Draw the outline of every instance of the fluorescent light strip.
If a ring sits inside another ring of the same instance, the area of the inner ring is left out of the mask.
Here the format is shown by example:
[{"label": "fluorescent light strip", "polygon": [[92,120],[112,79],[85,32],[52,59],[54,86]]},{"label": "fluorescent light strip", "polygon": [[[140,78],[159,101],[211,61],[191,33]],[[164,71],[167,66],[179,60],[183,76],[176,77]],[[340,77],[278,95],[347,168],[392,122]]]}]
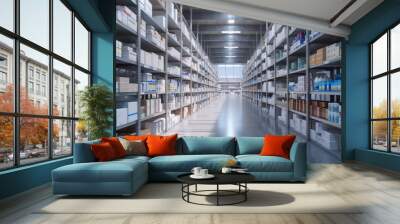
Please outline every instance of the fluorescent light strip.
[{"label": "fluorescent light strip", "polygon": [[220,32],[223,34],[239,34],[242,32],[240,31],[233,31],[225,30]]},{"label": "fluorescent light strip", "polygon": [[228,55],[224,57],[233,58],[234,58],[238,56],[234,56]]},{"label": "fluorescent light strip", "polygon": [[236,49],[240,47],[236,46],[224,46],[224,48],[229,49]]},{"label": "fluorescent light strip", "polygon": [[234,24],[235,22],[235,20],[233,19],[229,19],[228,22],[228,24]]}]

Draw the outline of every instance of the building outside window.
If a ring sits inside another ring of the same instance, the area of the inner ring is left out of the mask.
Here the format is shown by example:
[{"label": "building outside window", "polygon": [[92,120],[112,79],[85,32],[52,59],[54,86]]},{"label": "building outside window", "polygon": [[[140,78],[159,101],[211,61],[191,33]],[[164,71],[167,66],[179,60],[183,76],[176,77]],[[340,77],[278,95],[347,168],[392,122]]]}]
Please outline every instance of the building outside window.
[{"label": "building outside window", "polygon": [[371,149],[395,153],[400,153],[400,93],[399,89],[400,83],[400,24],[398,24],[377,38],[370,46],[371,76],[370,74],[371,90]]},{"label": "building outside window", "polygon": [[[80,140],[86,140],[86,126],[79,121],[79,113],[75,113],[72,106],[80,101],[77,93],[89,85],[90,75],[90,31],[61,0],[51,0],[53,4],[49,4],[50,0],[37,0],[33,1],[21,0],[18,14],[11,13],[14,17],[20,15],[15,20],[20,22],[15,30],[9,24],[0,22],[0,26],[16,34],[12,35],[0,30],[0,82],[5,84],[3,89],[0,84],[0,122],[3,126],[0,130],[0,170],[16,167],[71,155],[73,144],[76,138]],[[17,76],[20,84],[19,88],[15,88],[14,76]],[[80,86],[78,91],[73,92],[73,88],[65,88],[65,86]],[[14,54],[18,54],[20,61],[13,61]],[[15,75],[14,70],[15,66],[19,66],[19,74]],[[53,54],[58,55],[62,60],[54,59]],[[19,112],[14,111],[14,105],[18,106]],[[17,125],[18,133],[14,133],[15,125]],[[51,89],[50,80],[53,80],[53,89]],[[17,43],[19,51],[15,51]],[[73,22],[76,26],[73,32]],[[51,30],[49,24],[54,24]],[[20,94],[14,94],[17,89]],[[20,96],[15,100],[14,95]],[[61,96],[62,100],[55,100]],[[48,43],[53,42],[53,47]],[[74,61],[71,55],[75,55]],[[50,99],[54,101],[52,106]],[[88,49],[77,49],[84,47]],[[74,76],[79,73],[78,78]]]}]

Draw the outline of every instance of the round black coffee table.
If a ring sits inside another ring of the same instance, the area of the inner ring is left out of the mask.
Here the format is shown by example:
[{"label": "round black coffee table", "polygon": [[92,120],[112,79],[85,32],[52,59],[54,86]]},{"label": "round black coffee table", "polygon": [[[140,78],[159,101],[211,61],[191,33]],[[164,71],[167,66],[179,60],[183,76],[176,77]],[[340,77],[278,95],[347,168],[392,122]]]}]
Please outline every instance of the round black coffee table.
[{"label": "round black coffee table", "polygon": [[[247,194],[249,190],[246,184],[255,180],[254,176],[250,174],[236,173],[223,174],[221,173],[213,174],[215,177],[211,179],[194,179],[190,177],[191,173],[188,174],[184,174],[177,177],[177,180],[182,183],[182,199],[189,203],[201,205],[215,205],[219,206],[228,205],[232,205],[244,202],[247,200]],[[190,200],[190,196],[216,197],[216,204],[205,204],[194,202]],[[240,200],[229,203],[221,203],[221,197],[231,197],[234,196],[240,196]],[[198,190],[197,185],[215,185],[217,189],[213,190]],[[234,185],[238,186],[238,190],[228,190],[220,189],[220,185]],[[190,186],[195,186],[195,190],[193,191],[190,190]],[[215,192],[215,194],[205,194],[210,192]]]}]

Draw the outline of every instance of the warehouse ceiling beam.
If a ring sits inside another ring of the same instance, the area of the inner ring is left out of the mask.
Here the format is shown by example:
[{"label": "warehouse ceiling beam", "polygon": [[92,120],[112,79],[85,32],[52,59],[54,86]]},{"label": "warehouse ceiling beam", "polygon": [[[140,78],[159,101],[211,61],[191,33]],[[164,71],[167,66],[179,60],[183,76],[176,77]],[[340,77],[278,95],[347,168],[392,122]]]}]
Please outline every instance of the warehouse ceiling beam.
[{"label": "warehouse ceiling beam", "polygon": [[308,17],[274,9],[258,7],[246,4],[246,2],[239,3],[235,2],[231,2],[220,0],[171,0],[174,2],[181,4],[204,9],[221,12],[243,17],[248,18],[275,23],[292,26],[299,28],[307,29],[321,32],[329,34],[343,37],[347,37],[350,33],[350,27],[345,25],[331,26],[331,22],[320,19]]}]

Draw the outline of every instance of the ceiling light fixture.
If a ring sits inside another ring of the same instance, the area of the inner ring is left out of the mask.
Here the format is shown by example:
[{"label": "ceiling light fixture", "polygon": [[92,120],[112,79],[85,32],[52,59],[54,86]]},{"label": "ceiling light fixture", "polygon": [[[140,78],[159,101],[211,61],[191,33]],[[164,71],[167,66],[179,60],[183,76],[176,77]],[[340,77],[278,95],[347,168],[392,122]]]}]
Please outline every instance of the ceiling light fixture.
[{"label": "ceiling light fixture", "polygon": [[224,56],[230,58],[234,58],[238,56],[226,55],[228,56]]},{"label": "ceiling light fixture", "polygon": [[233,19],[229,19],[228,22],[228,24],[234,24],[235,22],[235,20]]},{"label": "ceiling light fixture", "polygon": [[242,32],[240,31],[233,31],[225,30],[220,32],[223,34],[239,34]]},{"label": "ceiling light fixture", "polygon": [[240,47],[236,46],[224,46],[224,48],[229,49],[236,49]]}]

